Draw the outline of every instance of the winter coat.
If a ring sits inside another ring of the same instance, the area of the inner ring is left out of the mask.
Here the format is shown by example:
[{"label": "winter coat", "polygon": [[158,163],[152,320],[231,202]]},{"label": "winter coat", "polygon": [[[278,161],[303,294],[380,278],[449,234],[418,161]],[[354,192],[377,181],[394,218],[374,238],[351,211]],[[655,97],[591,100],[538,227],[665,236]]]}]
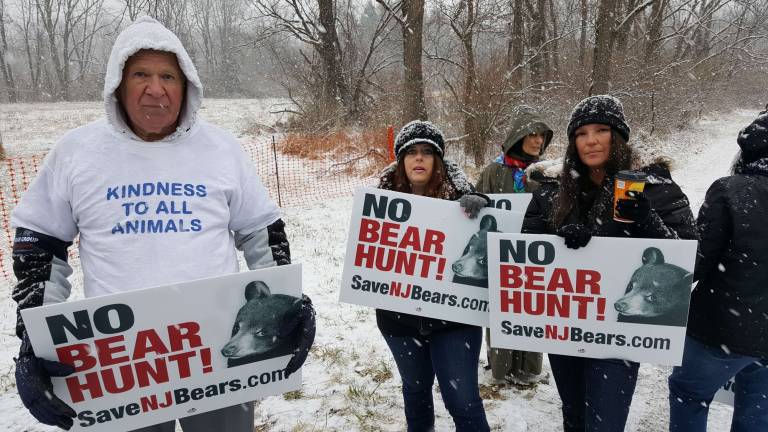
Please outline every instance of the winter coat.
[{"label": "winter coat", "polygon": [[[478,180],[475,187],[480,193],[504,193],[531,192],[538,188],[538,183],[527,177],[524,171],[528,165],[538,160],[538,156],[533,157],[522,152],[522,140],[531,133],[544,133],[544,142],[541,149],[542,154],[551,141],[553,135],[552,131],[535,112],[527,110],[519,110],[502,146],[502,153],[491,163],[485,167]],[[504,155],[508,155],[518,161],[517,166],[505,164]]]},{"label": "winter coat", "polygon": [[[377,326],[383,334],[390,336],[409,336],[426,335],[432,332],[463,327],[468,325],[438,319],[423,317],[398,312],[376,309]],[[443,190],[443,195],[439,198],[449,200],[456,200],[466,194],[474,192],[474,189],[463,171],[454,163],[448,160],[443,160],[446,170],[448,182]],[[394,190],[394,178],[396,163],[392,163],[381,175],[379,189]]]},{"label": "winter coat", "polygon": [[[602,186],[591,186],[591,182],[581,192],[578,206],[568,214],[562,225],[581,223],[591,228],[593,236],[608,237],[697,239],[696,226],[687,197],[672,179],[667,166],[661,163],[657,163],[638,169],[648,175],[644,192],[651,203],[652,211],[647,221],[641,225],[617,222],[612,218],[613,188],[613,178],[606,179]],[[525,216],[522,228],[522,233],[555,234],[556,230],[550,222],[553,212],[553,200],[559,188],[559,180],[545,176],[541,181],[542,187],[534,193]]]},{"label": "winter coat", "polygon": [[[593,236],[606,237],[697,239],[697,233],[695,223],[687,197],[673,180],[666,165],[658,163],[639,169],[648,175],[647,182],[644,191],[651,204],[651,213],[647,221],[641,225],[618,222],[613,219],[613,179],[606,179],[604,185],[582,190],[578,208],[567,215],[563,224],[585,224],[591,229]],[[555,234],[556,230],[551,223],[553,201],[559,186],[558,182],[551,178],[544,178],[542,188],[535,193],[526,213],[522,228],[522,233]],[[622,322],[637,322],[631,317],[624,317]]]},{"label": "winter coat", "polygon": [[768,199],[768,157],[737,166],[736,174],[716,180],[710,187],[700,210],[697,223],[701,239],[699,244],[698,257],[694,278],[699,282],[692,294],[688,328],[688,334],[706,344],[716,347],[725,347],[732,352],[768,360],[768,241]]}]

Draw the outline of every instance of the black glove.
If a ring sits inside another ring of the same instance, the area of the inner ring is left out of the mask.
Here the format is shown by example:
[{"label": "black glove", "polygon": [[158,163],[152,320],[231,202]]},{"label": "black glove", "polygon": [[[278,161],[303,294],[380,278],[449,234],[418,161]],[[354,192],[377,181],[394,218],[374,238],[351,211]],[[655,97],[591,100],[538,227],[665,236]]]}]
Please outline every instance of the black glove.
[{"label": "black glove", "polygon": [[310,298],[303,294],[296,314],[293,314],[292,318],[282,324],[279,330],[280,337],[286,337],[297,331],[299,332],[297,339],[298,344],[291,359],[285,368],[285,376],[287,378],[301,367],[307,358],[310,349],[314,341],[316,329],[315,318],[315,312]]},{"label": "black glove", "polygon": [[616,212],[618,217],[640,224],[646,222],[651,212],[651,204],[646,195],[641,192],[630,191],[628,194],[632,199],[618,199],[616,207]]},{"label": "black glove", "polygon": [[559,236],[564,237],[566,246],[572,249],[577,249],[586,246],[592,237],[592,233],[588,227],[582,224],[568,224],[560,227],[556,233]]},{"label": "black glove", "polygon": [[459,203],[461,207],[470,219],[473,219],[477,217],[481,209],[487,206],[490,202],[490,198],[484,194],[476,193],[469,193],[471,194],[466,194],[459,198]]},{"label": "black glove", "polygon": [[25,334],[22,341],[19,357],[16,361],[16,368],[15,375],[18,394],[24,405],[37,420],[44,424],[55,426],[67,430],[73,426],[73,420],[77,415],[75,411],[54,394],[50,377],[61,377],[69,375],[75,371],[73,366],[55,361],[51,361],[36,357],[26,334]]}]

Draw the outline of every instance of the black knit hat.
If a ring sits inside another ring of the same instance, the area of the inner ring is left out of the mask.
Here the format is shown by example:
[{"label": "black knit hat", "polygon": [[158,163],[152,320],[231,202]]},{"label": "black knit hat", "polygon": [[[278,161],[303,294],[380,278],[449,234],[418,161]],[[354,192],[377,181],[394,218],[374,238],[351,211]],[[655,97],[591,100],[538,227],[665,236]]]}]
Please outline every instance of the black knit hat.
[{"label": "black knit hat", "polygon": [[590,96],[584,99],[575,106],[571,114],[567,130],[568,139],[574,139],[575,131],[581,126],[592,123],[604,124],[609,126],[627,141],[629,141],[630,129],[625,119],[623,106],[617,98],[607,95]]},{"label": "black knit hat", "polygon": [[741,149],[742,153],[742,159],[748,163],[764,157],[768,156],[768,112],[764,111],[749,125],[740,131],[737,142]]},{"label": "black knit hat", "polygon": [[399,132],[395,140],[394,150],[397,157],[400,158],[402,150],[413,144],[423,143],[430,144],[435,148],[442,158],[445,146],[443,136],[440,130],[428,121],[414,120],[405,125]]}]

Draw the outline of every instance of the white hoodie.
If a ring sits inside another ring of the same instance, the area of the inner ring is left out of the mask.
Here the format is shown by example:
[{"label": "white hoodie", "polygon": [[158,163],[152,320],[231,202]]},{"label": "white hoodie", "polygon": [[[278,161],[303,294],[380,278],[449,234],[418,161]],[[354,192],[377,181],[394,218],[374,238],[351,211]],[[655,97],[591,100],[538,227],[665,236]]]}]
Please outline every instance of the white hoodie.
[{"label": "white hoodie", "polygon": [[[80,234],[79,250],[83,270],[85,295],[89,297],[236,272],[238,268],[234,235],[251,236],[276,221],[280,215],[238,142],[231,134],[196,117],[202,99],[202,87],[191,59],[177,37],[152,18],[143,17],[125,29],[117,38],[108,62],[104,91],[106,118],[71,131],[60,140],[46,158],[37,177],[12,213],[12,226],[31,229],[71,243]],[[137,137],[127,125],[115,95],[126,60],[142,48],[174,52],[187,79],[187,89],[178,129],[161,141],[146,142]],[[58,287],[46,286],[43,303],[62,301],[69,295],[68,283]]]}]

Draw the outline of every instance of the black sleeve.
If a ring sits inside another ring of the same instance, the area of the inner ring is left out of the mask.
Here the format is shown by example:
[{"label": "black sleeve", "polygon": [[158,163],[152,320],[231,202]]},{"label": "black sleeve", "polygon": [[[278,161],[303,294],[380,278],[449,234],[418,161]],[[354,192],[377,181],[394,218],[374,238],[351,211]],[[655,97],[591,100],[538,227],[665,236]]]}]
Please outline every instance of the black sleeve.
[{"label": "black sleeve", "polygon": [[698,246],[696,265],[694,273],[694,280],[701,280],[716,267],[723,252],[726,248],[729,241],[733,236],[732,223],[732,216],[728,210],[727,197],[727,192],[722,181],[717,181],[708,189],[704,202],[700,208],[697,223],[700,238]]},{"label": "black sleeve", "polygon": [[552,186],[549,186],[540,188],[533,192],[532,197],[525,214],[521,232],[525,234],[545,234],[550,233],[549,224],[549,219],[551,215],[552,200],[556,191]]},{"label": "black sleeve", "polygon": [[246,234],[236,232],[235,237],[236,247],[243,252],[246,261],[250,270],[278,265],[285,265],[291,263],[289,243],[285,231],[285,223],[279,219],[261,230]]},{"label": "black sleeve", "polygon": [[644,223],[637,225],[638,233],[641,237],[653,238],[684,239],[697,240],[698,236],[696,225],[688,199],[679,186],[670,179],[667,170],[663,184],[652,185],[648,190],[647,196],[651,203],[652,209],[648,219]]},{"label": "black sleeve", "polygon": [[28,308],[41,306],[45,303],[54,303],[66,301],[70,293],[71,286],[67,278],[73,272],[67,261],[67,249],[73,243],[63,241],[51,236],[23,228],[17,228],[15,235],[12,254],[13,264],[13,270],[18,282],[13,290],[12,299],[18,303],[16,333],[18,337],[22,338],[25,332],[25,327],[21,317],[21,310]]}]

